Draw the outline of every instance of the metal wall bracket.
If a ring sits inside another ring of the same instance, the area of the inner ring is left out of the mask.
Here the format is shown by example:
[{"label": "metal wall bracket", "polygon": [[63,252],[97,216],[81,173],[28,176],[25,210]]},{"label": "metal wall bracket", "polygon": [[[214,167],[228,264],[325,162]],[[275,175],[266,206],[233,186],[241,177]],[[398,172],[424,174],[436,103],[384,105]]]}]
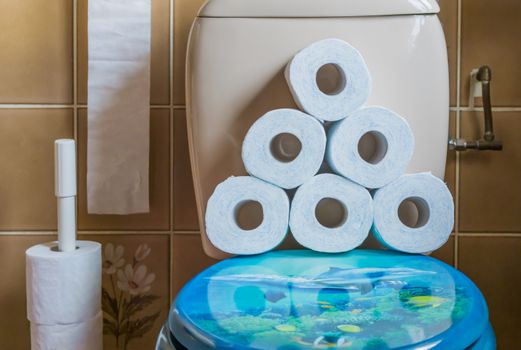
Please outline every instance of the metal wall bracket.
[{"label": "metal wall bracket", "polygon": [[449,139],[449,149],[459,151],[463,151],[471,149],[478,150],[484,150],[501,151],[503,148],[503,143],[495,139],[493,128],[493,120],[490,96],[490,84],[492,77],[491,69],[485,65],[476,70],[471,73],[471,93],[470,98],[472,102],[470,105],[472,109],[476,88],[476,82],[480,83],[481,87],[481,93],[483,101],[484,119],[484,134],[482,138],[478,140],[468,140],[460,138],[453,139]]}]

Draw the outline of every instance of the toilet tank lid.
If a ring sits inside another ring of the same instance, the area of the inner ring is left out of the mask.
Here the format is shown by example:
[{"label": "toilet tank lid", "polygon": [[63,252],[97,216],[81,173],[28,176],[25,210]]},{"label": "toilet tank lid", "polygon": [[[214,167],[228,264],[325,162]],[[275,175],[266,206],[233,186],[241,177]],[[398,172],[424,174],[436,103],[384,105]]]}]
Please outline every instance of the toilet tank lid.
[{"label": "toilet tank lid", "polygon": [[198,17],[234,17],[238,18],[245,17],[265,17],[269,18],[286,17],[354,17],[400,15],[429,14],[435,14],[439,12],[439,6],[437,0],[315,0],[210,0],[201,8]]}]

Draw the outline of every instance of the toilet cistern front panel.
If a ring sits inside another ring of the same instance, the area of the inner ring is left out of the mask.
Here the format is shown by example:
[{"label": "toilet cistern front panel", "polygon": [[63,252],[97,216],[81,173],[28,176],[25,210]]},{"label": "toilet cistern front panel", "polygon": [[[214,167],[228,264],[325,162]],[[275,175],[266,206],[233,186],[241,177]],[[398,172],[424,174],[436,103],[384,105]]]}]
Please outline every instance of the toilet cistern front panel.
[{"label": "toilet cistern front panel", "polygon": [[443,178],[446,161],[449,105],[447,56],[444,35],[436,13],[438,9],[435,1],[396,1],[402,8],[386,9],[379,0],[365,1],[368,7],[362,7],[359,0],[341,1],[328,0],[314,5],[324,16],[328,14],[325,8],[344,17],[312,17],[312,4],[306,0],[300,8],[297,3],[294,18],[286,5],[294,1],[267,1],[267,6],[253,0],[251,7],[238,7],[235,0],[211,0],[196,19],[191,30],[187,59],[187,100],[188,136],[198,211],[205,252],[213,257],[225,257],[207,239],[204,232],[204,214],[207,201],[216,186],[229,176],[246,174],[241,158],[241,147],[245,134],[254,121],[268,111],[279,108],[297,108],[284,78],[284,68],[296,52],[314,42],[326,38],[338,38],[346,41],[359,50],[368,65],[373,81],[372,91],[367,104],[386,106],[406,118],[413,129],[416,141],[415,153],[407,171],[412,172],[431,171],[437,176]]}]

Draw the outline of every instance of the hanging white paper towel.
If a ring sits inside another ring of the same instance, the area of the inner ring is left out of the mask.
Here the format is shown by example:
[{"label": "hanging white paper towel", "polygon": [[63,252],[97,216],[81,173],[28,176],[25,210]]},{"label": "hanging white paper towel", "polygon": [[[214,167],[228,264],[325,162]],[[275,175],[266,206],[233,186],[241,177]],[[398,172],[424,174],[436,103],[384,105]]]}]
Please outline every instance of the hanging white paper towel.
[{"label": "hanging white paper towel", "polygon": [[[365,187],[373,189],[381,187],[391,182],[403,174],[412,156],[414,149],[414,136],[406,120],[391,110],[381,107],[374,106],[363,108],[353,113],[349,117],[330,126],[328,130],[328,142],[326,152],[326,160],[333,171]],[[360,141],[366,135],[372,142],[371,149],[366,156],[367,160],[362,157]]]},{"label": "hanging white paper towel", "polygon": [[[298,106],[303,110],[321,120],[334,121],[344,118],[351,112],[357,109],[367,101],[371,87],[371,80],[369,72],[363,57],[354,47],[339,39],[326,39],[314,43],[297,53],[286,67],[285,74],[290,90]],[[336,69],[339,82],[336,90],[325,94],[316,83],[320,68],[330,65]]]},{"label": "hanging white paper towel", "polygon": [[[387,247],[409,253],[426,253],[438,249],[448,240],[454,224],[454,206],[451,193],[443,181],[429,173],[412,174],[404,175],[391,183],[377,190],[374,195],[374,215],[373,232],[378,240]],[[400,205],[407,200],[416,206],[418,213],[417,223],[412,227],[405,225],[401,220],[399,214]]]},{"label": "hanging white paper towel", "polygon": [[[242,148],[242,158],[248,173],[285,189],[295,188],[316,174],[320,167],[324,157],[326,138],[324,128],[321,123],[311,116],[294,109],[277,109],[267,113],[257,120],[250,128],[245,137]],[[292,135],[296,139],[292,140],[288,135]],[[301,147],[295,146],[300,142]]]},{"label": "hanging white paper towel", "polygon": [[[206,230],[209,240],[219,249],[230,254],[259,254],[273,249],[282,242],[288,230],[289,200],[284,190],[257,178],[248,176],[242,176],[229,178],[217,186],[207,203],[205,219]],[[243,204],[251,201],[261,203],[263,215],[262,222],[257,228],[249,230],[242,229],[237,222],[237,212]]]},{"label": "hanging white paper towel", "polygon": [[51,325],[30,323],[31,341],[31,350],[62,350],[66,349],[77,350],[99,350],[103,349],[103,314],[100,310],[97,315],[92,318],[80,323]]},{"label": "hanging white paper towel", "polygon": [[[349,251],[360,245],[368,235],[371,227],[373,216],[372,198],[367,189],[335,174],[319,174],[299,187],[292,200],[289,223],[292,234],[299,243],[308,248],[316,251],[332,253]],[[325,199],[335,200],[343,206],[344,213],[335,227],[327,227],[322,225],[317,218],[316,209],[320,201]]]},{"label": "hanging white paper towel", "polygon": [[151,0],[88,0],[88,113],[87,178],[87,194],[88,212],[95,214],[122,214],[143,213],[149,211],[149,122],[150,88],[150,50]]},{"label": "hanging white paper towel", "polygon": [[57,250],[58,244],[54,242],[36,245],[26,251],[27,318],[33,323],[50,325],[80,323],[95,317],[101,309],[101,246],[98,242],[84,241],[77,241],[77,250],[70,252],[61,252]]}]

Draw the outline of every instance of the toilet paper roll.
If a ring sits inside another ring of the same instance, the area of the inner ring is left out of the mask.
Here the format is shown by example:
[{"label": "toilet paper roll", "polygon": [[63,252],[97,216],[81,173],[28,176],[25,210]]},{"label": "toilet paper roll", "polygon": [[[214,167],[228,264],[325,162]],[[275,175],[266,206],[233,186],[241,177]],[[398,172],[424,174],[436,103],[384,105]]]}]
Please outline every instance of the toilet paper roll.
[{"label": "toilet paper roll", "polygon": [[[409,253],[425,253],[430,252],[440,247],[448,240],[454,224],[454,206],[451,194],[443,181],[429,173],[421,173],[400,176],[397,180],[376,191],[374,195],[374,215],[373,232],[378,240],[387,247]],[[418,213],[416,223],[410,226],[403,223],[400,218],[399,211],[403,212],[403,202],[414,205]]]},{"label": "toilet paper roll", "polygon": [[245,167],[249,174],[286,189],[295,188],[316,174],[320,167],[324,157],[326,142],[326,136],[323,126],[313,117],[294,109],[279,109],[268,112],[256,121],[250,128],[244,140],[242,150],[242,157]]},{"label": "toilet paper roll", "polygon": [[[217,186],[208,201],[205,218],[206,230],[209,240],[219,249],[230,254],[256,254],[268,251],[279,245],[283,240],[288,230],[289,200],[285,191],[273,185],[256,178],[247,176],[229,178]],[[239,226],[237,219],[238,213],[242,206],[249,202],[258,202],[262,207],[262,222],[255,229],[244,229]]]},{"label": "toilet paper roll", "polygon": [[27,318],[33,323],[50,325],[80,323],[97,315],[101,309],[101,246],[98,242],[84,241],[76,241],[77,249],[71,252],[61,252],[57,250],[57,242],[41,244],[29,248],[26,253]]},{"label": "toilet paper roll", "polygon": [[[335,174],[320,174],[303,184],[297,191],[292,201],[290,215],[290,229],[295,239],[302,245],[316,251],[332,253],[349,251],[360,245],[368,235],[371,227],[373,216],[372,198],[368,191],[363,187]],[[329,218],[329,222],[325,222],[328,218],[322,220],[327,226],[323,225],[319,220],[321,204],[325,206],[325,213],[331,215],[335,210],[334,205],[341,208],[335,218]],[[328,201],[331,207],[327,209]]]},{"label": "toilet paper roll", "polygon": [[381,187],[391,182],[403,174],[412,156],[414,149],[414,136],[406,120],[392,111],[382,107],[365,107],[352,114],[347,118],[331,126],[328,131],[328,142],[326,152],[326,160],[333,171],[365,187],[373,189]]},{"label": "toilet paper roll", "polygon": [[[369,72],[363,57],[354,47],[339,39],[326,39],[314,43],[297,53],[286,67],[285,74],[289,87],[297,105],[303,110],[321,120],[330,121],[340,120],[363,105],[367,100],[370,93],[371,80]],[[333,72],[330,76],[337,79],[337,82],[331,91],[323,92],[317,82],[323,69],[328,69]]]},{"label": "toilet paper roll", "polygon": [[62,350],[66,349],[83,350],[100,350],[104,347],[102,343],[103,337],[103,315],[100,310],[96,316],[84,322],[79,323],[67,324],[50,325],[30,323],[31,341],[31,350]]}]

